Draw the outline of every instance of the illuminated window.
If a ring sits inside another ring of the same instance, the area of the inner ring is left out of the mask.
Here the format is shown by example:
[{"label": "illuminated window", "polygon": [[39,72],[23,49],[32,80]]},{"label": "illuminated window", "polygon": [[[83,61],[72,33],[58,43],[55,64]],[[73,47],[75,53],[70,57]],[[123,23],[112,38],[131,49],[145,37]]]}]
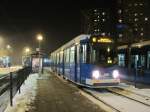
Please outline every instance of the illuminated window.
[{"label": "illuminated window", "polygon": [[150,51],[148,51],[147,54],[147,69],[150,69]]},{"label": "illuminated window", "polygon": [[119,34],[119,37],[123,37],[123,34]]},{"label": "illuminated window", "polygon": [[105,22],[105,19],[102,19],[103,22]]},{"label": "illuminated window", "polygon": [[97,12],[96,8],[94,11],[95,12]]},{"label": "illuminated window", "polygon": [[73,47],[75,46],[71,47],[70,52],[70,63],[74,63],[75,61],[75,47]]},{"label": "illuminated window", "polygon": [[143,6],[143,3],[138,4],[141,6]]},{"label": "illuminated window", "polygon": [[121,8],[120,10],[119,8],[118,13],[121,14],[122,12]]},{"label": "illuminated window", "polygon": [[137,16],[139,14],[135,13],[134,16]]},{"label": "illuminated window", "polygon": [[107,51],[108,52],[110,52],[110,48],[108,46]]},{"label": "illuminated window", "polygon": [[148,17],[145,17],[145,21],[148,21]]},{"label": "illuminated window", "polygon": [[137,27],[138,25],[139,24],[135,24],[133,25]]},{"label": "illuminated window", "polygon": [[125,67],[125,54],[118,54],[118,65],[124,67]]},{"label": "illuminated window", "polygon": [[141,17],[143,14],[144,13],[140,13]]},{"label": "illuminated window", "polygon": [[141,36],[145,35],[143,34],[145,33],[140,33]]},{"label": "illuminated window", "polygon": [[100,34],[103,36],[105,36],[105,32],[104,32]]},{"label": "illuminated window", "polygon": [[82,62],[85,63],[86,63],[87,50],[87,45],[82,45],[82,52],[83,50],[82,55]]},{"label": "illuminated window", "polygon": [[145,29],[141,28],[141,32],[142,31]]},{"label": "illuminated window", "polygon": [[138,18],[135,18],[134,21],[138,21]]},{"label": "illuminated window", "polygon": [[118,22],[121,23],[122,23],[122,19],[119,19]]},{"label": "illuminated window", "polygon": [[102,11],[102,15],[105,15],[107,13],[103,12]]},{"label": "illuminated window", "polygon": [[136,28],[133,30],[138,31],[138,29]]},{"label": "illuminated window", "polygon": [[134,6],[137,6],[139,4],[135,3]]}]

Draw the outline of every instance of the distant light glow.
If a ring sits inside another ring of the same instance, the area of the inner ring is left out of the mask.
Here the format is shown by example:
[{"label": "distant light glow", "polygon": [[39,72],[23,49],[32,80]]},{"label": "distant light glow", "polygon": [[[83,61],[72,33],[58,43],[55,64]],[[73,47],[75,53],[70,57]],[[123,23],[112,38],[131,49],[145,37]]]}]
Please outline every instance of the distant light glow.
[{"label": "distant light glow", "polygon": [[30,48],[26,47],[28,48],[25,48],[25,52],[28,53],[30,52]]},{"label": "distant light glow", "polygon": [[119,34],[119,37],[123,37],[123,34]]},{"label": "distant light glow", "polygon": [[96,37],[93,37],[92,41],[95,42],[96,42]]},{"label": "distant light glow", "polygon": [[117,20],[120,22],[118,23],[122,23],[122,19]]},{"label": "distant light glow", "polygon": [[43,40],[43,36],[40,34],[38,35],[37,36],[37,40],[42,41]]},{"label": "distant light glow", "polygon": [[9,49],[12,47],[9,45],[7,45],[6,48]]},{"label": "distant light glow", "polygon": [[112,59],[109,57],[108,56],[107,63],[110,64],[112,63]]},{"label": "distant light glow", "polygon": [[148,17],[145,17],[145,21],[148,21]]},{"label": "distant light glow", "polygon": [[110,52],[110,48],[108,46],[107,51],[108,52]]},{"label": "distant light glow", "polygon": [[107,13],[103,12],[102,11],[102,15],[105,15]]}]

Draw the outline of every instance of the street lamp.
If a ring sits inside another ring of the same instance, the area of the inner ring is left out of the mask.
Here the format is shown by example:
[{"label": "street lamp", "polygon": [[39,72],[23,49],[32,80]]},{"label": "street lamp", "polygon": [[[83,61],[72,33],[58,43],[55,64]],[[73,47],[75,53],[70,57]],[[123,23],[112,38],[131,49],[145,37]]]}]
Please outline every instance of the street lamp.
[{"label": "street lamp", "polygon": [[26,55],[30,52],[30,48],[26,47],[28,48],[25,48],[25,51]]},{"label": "street lamp", "polygon": [[26,66],[30,66],[31,58],[30,56],[31,52],[31,48],[29,47],[25,47],[23,50],[22,63],[22,65]]},{"label": "street lamp", "polygon": [[43,40],[43,36],[40,34],[37,35],[37,39],[39,42],[39,52],[41,48],[41,41]]},{"label": "street lamp", "polygon": [[7,62],[7,66],[10,67],[10,57],[11,47],[8,43],[8,45],[6,45],[6,47],[8,55]]},{"label": "street lamp", "polygon": [[39,74],[40,72],[41,66],[42,68],[42,74],[43,72],[43,65],[41,65],[40,53],[41,49],[41,41],[43,40],[43,36],[40,34],[37,35],[37,39],[39,42],[39,49],[38,47],[39,51]]}]

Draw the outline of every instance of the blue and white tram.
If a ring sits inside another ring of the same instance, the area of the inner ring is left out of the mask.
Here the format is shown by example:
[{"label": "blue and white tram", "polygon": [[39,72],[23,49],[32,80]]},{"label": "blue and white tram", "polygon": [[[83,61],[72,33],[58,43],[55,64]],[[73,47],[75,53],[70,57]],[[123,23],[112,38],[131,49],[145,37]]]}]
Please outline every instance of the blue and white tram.
[{"label": "blue and white tram", "polygon": [[115,52],[114,46],[114,42],[111,38],[107,37],[102,37],[87,35],[82,34],[78,36],[55,51],[51,53],[51,57],[52,63],[51,67],[53,71],[54,71],[66,78],[78,84],[90,87],[107,86],[111,86],[116,85],[120,83],[119,72],[117,65],[117,55]]}]

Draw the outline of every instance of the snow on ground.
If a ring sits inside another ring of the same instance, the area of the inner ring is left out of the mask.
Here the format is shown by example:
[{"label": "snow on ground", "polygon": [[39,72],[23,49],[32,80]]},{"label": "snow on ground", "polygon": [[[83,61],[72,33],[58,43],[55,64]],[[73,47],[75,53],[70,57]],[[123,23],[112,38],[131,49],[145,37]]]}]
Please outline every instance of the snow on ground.
[{"label": "snow on ground", "polygon": [[85,90],[91,93],[102,101],[108,104],[109,105],[110,105],[116,109],[122,112],[150,112],[150,107],[147,106],[135,101],[129,99],[124,97],[113,94],[106,91],[98,92],[100,91],[89,90],[87,89]]},{"label": "snow on ground", "polygon": [[22,69],[22,66],[14,66],[10,67],[2,68],[0,66],[0,76],[2,76],[11,72],[14,72],[20,69]]},{"label": "snow on ground", "polygon": [[13,103],[13,107],[9,106],[11,105],[9,103],[5,111],[3,112],[25,112],[29,110],[29,108],[33,108],[34,107],[30,107],[29,104],[31,104],[34,100],[36,95],[37,83],[38,74],[31,74],[25,82],[26,83],[22,85],[21,88],[21,94],[17,93],[14,98]]},{"label": "snow on ground", "polygon": [[126,90],[128,90],[136,93],[142,95],[150,97],[150,89],[143,89],[135,88],[134,86],[125,84],[126,83],[122,83],[120,87]]}]

